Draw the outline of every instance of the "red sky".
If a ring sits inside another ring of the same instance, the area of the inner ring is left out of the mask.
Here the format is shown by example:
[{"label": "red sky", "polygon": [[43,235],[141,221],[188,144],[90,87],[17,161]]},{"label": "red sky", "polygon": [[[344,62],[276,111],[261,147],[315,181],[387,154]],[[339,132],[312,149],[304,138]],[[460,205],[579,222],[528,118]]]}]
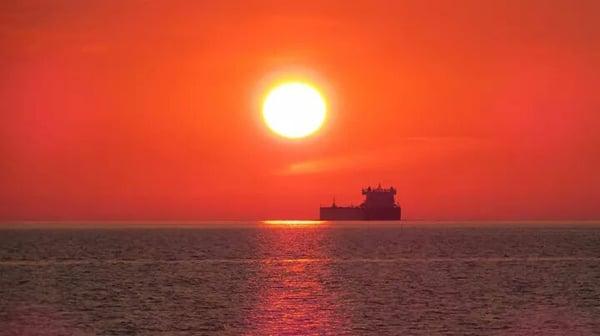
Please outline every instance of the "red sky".
[{"label": "red sky", "polygon": [[[41,219],[218,219],[317,218],[319,205],[329,203],[334,194],[338,203],[361,202],[360,186],[379,183],[397,186],[406,219],[587,219],[600,217],[600,1],[294,1],[137,1],[75,0],[71,1],[2,1],[0,12],[0,220]],[[331,106],[328,122],[317,135],[298,142],[274,136],[261,122],[259,106],[264,86],[281,74],[303,76],[322,88]]]}]

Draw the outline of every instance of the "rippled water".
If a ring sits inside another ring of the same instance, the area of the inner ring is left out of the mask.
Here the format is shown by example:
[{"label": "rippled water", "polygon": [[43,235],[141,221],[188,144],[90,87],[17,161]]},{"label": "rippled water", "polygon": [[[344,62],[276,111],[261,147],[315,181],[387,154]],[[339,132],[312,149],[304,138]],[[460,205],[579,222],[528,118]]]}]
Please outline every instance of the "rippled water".
[{"label": "rippled water", "polygon": [[217,222],[195,225],[120,227],[0,229],[0,335],[7,335],[213,335],[524,335],[600,335],[600,223],[557,223],[547,224],[509,223],[489,225],[451,223],[363,224],[322,223],[314,225],[289,225],[285,223],[229,223],[221,228]]}]

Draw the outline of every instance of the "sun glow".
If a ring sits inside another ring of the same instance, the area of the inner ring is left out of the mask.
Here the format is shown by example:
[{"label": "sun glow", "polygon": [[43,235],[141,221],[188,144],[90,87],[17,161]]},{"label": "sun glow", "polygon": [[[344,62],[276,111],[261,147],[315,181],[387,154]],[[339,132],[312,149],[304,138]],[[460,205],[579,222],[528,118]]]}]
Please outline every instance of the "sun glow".
[{"label": "sun glow", "polygon": [[327,107],[324,99],[320,92],[315,88],[308,84],[300,82],[289,82],[279,85],[272,89],[267,95],[264,101],[262,111],[263,117],[268,127],[274,132],[282,136],[289,138],[303,138],[315,132],[321,127],[325,120]]}]

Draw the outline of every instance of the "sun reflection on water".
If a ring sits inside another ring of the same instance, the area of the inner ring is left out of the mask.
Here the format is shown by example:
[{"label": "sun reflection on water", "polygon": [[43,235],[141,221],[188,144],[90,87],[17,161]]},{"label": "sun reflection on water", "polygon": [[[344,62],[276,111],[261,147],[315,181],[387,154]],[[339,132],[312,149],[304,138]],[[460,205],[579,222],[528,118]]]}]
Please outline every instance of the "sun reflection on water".
[{"label": "sun reflection on water", "polygon": [[340,312],[340,300],[336,291],[323,281],[333,277],[328,263],[330,252],[327,243],[329,230],[315,230],[311,229],[327,223],[326,221],[297,221],[277,220],[262,222],[275,228],[284,227],[299,228],[291,231],[269,230],[262,237],[264,251],[258,251],[262,254],[270,255],[272,251],[277,251],[277,257],[266,259],[261,263],[256,275],[261,281],[261,288],[257,295],[257,301],[247,318],[248,328],[246,335],[298,335],[302,334],[329,335],[341,334],[347,324]]},{"label": "sun reflection on water", "polygon": [[299,226],[303,227],[310,226],[315,226],[324,225],[328,223],[328,221],[314,220],[265,220],[261,222],[266,225],[276,226],[289,227],[297,227]]}]

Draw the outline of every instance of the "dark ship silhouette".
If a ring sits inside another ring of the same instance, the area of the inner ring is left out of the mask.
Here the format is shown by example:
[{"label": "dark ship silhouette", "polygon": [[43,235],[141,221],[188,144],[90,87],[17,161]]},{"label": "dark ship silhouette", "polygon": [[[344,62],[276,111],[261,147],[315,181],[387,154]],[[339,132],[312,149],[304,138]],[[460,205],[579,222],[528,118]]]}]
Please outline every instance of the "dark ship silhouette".
[{"label": "dark ship silhouette", "polygon": [[358,206],[351,206],[341,207],[336,205],[335,199],[330,207],[320,207],[320,220],[401,220],[401,207],[397,204],[395,199],[396,191],[394,187],[386,188],[382,188],[380,184],[377,188],[366,187],[362,189],[362,193],[365,197],[363,203]]}]

